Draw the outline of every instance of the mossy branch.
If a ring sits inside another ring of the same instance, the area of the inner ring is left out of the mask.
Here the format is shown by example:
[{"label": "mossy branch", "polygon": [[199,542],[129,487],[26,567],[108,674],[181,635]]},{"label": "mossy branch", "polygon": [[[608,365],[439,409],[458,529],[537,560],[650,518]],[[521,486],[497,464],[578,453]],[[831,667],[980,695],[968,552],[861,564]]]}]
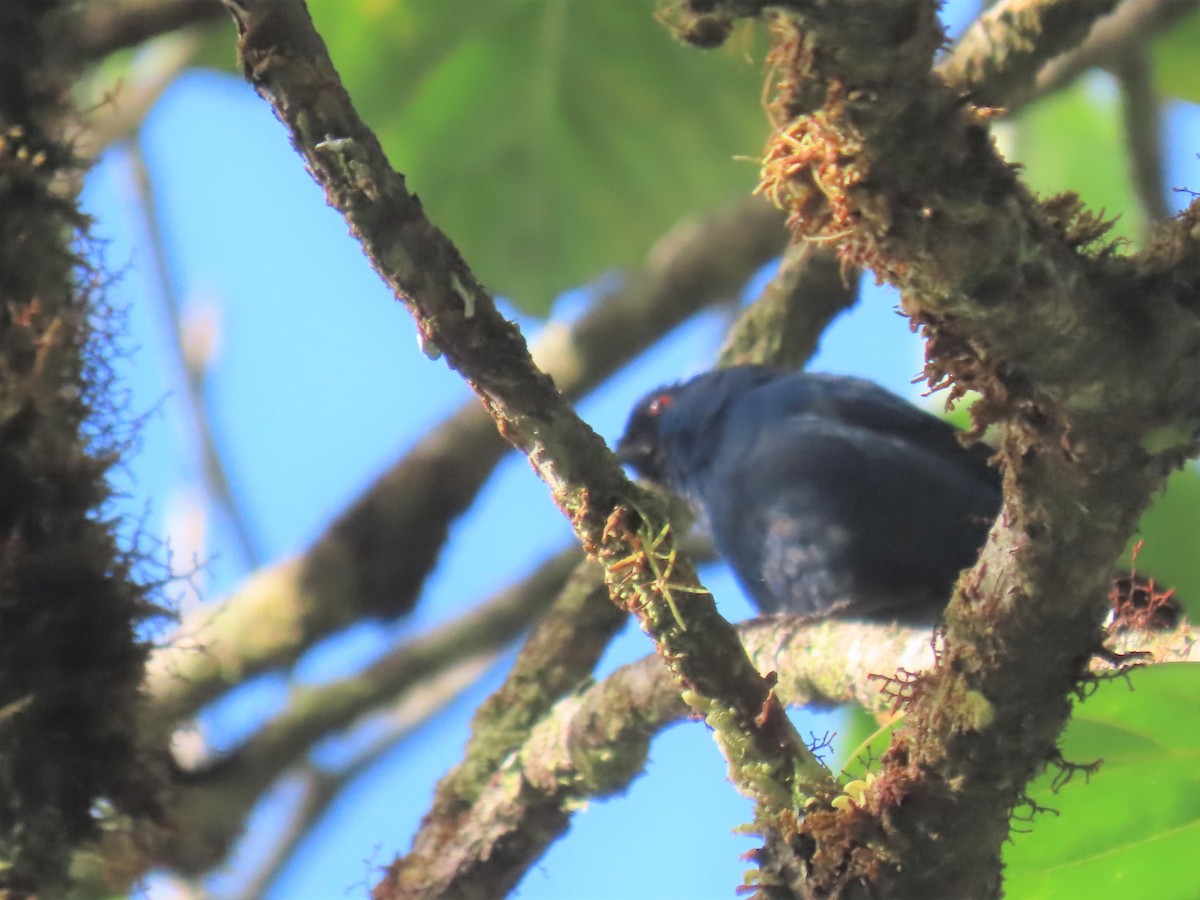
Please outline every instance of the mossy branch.
[{"label": "mossy branch", "polygon": [[[201,609],[185,619],[172,641],[152,657],[148,683],[153,721],[162,730],[195,713],[202,705],[257,673],[289,665],[311,646],[364,616],[398,617],[411,610],[455,519],[468,507],[508,447],[479,403],[468,403],[446,418],[349,506],[303,555],[260,569],[220,605]],[[746,278],[780,248],[783,216],[759,198],[746,198],[682,224],[661,238],[645,267],[602,296],[584,316],[569,325],[551,324],[531,349],[534,357],[567,397],[581,397],[644,348],[699,309],[732,297]],[[405,534],[411,537],[385,554],[378,553],[379,534]],[[262,620],[274,623],[269,630],[253,626]]]},{"label": "mossy branch", "polygon": [[146,649],[134,633],[151,611],[147,590],[132,573],[134,558],[119,547],[115,523],[104,508],[111,493],[105,477],[122,449],[106,367],[112,339],[96,326],[104,311],[99,276],[81,255],[88,221],[63,186],[78,183],[82,166],[64,135],[71,113],[65,102],[72,69],[52,41],[54,19],[63,3],[17,0],[0,7],[0,633],[0,896],[60,896],[68,888],[71,852],[97,833],[97,810],[102,804],[135,819],[155,810],[156,792],[148,773],[138,770],[136,720]]},{"label": "mossy branch", "polygon": [[[786,209],[796,239],[835,244],[842,261],[864,266],[901,289],[903,308],[927,336],[927,379],[956,397],[971,388],[983,396],[973,409],[977,429],[998,424],[1006,485],[1003,511],[974,570],[963,578],[948,611],[945,644],[934,669],[922,677],[910,713],[862,807],[810,811],[802,827],[811,843],[795,845],[811,861],[800,881],[781,865],[777,880],[797,895],[833,896],[862,890],[891,897],[992,897],[1000,891],[1000,851],[1011,811],[1029,780],[1054,755],[1073,692],[1099,642],[1104,581],[1149,498],[1170,470],[1196,452],[1200,413],[1200,318],[1195,300],[1200,258],[1200,204],[1195,204],[1150,252],[1126,259],[1098,242],[1106,228],[1071,196],[1038,203],[991,145],[987,111],[974,109],[932,73],[933,58],[944,38],[932,4],[861,2],[839,4],[836,14],[815,3],[781,4],[772,17],[772,121],[775,131],[765,154],[762,189]],[[755,3],[695,3],[695,15],[737,17]]]},{"label": "mossy branch", "polygon": [[[829,776],[794,731],[766,681],[753,669],[733,630],[718,614],[687,560],[677,555],[666,518],[657,500],[629,483],[601,440],[575,414],[550,379],[535,366],[517,329],[503,318],[448,239],[425,216],[419,202],[387,162],[378,141],[357,116],[301,2],[228,2],[240,35],[239,51],[246,77],[271,104],[330,203],[342,212],[375,268],[412,313],[427,354],[442,357],[466,379],[496,421],[502,435],[525,454],[572,525],[585,550],[603,563],[612,599],[637,616],[697,709],[714,721],[736,784],[757,800],[762,829],[782,833],[799,794],[832,789]],[[395,867],[375,893],[390,897],[402,889]],[[670,592],[688,592],[684,623],[671,609]],[[670,562],[664,571],[642,561],[653,558]]]}]

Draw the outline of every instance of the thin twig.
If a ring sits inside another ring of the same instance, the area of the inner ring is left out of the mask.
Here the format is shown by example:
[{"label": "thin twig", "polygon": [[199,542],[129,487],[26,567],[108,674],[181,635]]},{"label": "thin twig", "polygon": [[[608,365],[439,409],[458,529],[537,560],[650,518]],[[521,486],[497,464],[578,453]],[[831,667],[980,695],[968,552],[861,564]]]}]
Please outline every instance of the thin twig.
[{"label": "thin twig", "polygon": [[185,326],[182,307],[168,259],[163,223],[159,213],[155,191],[141,146],[140,135],[126,142],[126,160],[142,218],[149,258],[149,269],[156,288],[156,297],[166,324],[165,344],[179,375],[177,383],[183,386],[182,407],[200,451],[201,471],[210,499],[220,511],[229,527],[237,550],[247,568],[254,569],[261,565],[261,552],[233,489],[215,431],[215,422],[208,405],[205,390],[206,371],[202,363],[195,363],[183,349]]},{"label": "thin twig", "polygon": [[1163,124],[1161,104],[1154,86],[1150,62],[1144,50],[1132,50],[1124,57],[1115,63],[1114,70],[1120,90],[1124,125],[1123,130],[1132,170],[1132,179],[1138,200],[1144,214],[1147,230],[1170,216],[1165,186],[1162,135]]},{"label": "thin twig", "polygon": [[293,855],[298,846],[330,804],[349,784],[415,733],[450,702],[472,686],[493,663],[494,657],[481,657],[449,670],[421,686],[420,694],[405,698],[391,709],[376,716],[376,724],[383,727],[359,748],[351,759],[332,772],[309,761],[301,765],[298,775],[303,781],[301,798],[297,808],[290,812],[285,830],[270,849],[260,856],[258,869],[237,895],[242,900],[252,900],[263,896]]},{"label": "thin twig", "polygon": [[218,0],[92,0],[86,3],[77,4],[73,16],[66,17],[62,25],[59,39],[67,42],[76,57],[81,61],[94,61],[119,50],[136,46],[155,37],[193,25],[221,22],[226,18]]}]

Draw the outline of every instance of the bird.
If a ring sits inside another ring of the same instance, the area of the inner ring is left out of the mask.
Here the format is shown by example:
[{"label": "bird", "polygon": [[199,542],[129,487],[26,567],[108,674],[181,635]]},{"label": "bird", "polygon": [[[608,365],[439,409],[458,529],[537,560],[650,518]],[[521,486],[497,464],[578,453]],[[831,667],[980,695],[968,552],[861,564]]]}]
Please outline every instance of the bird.
[{"label": "bird", "polygon": [[962,569],[972,565],[1001,506],[1001,476],[989,463],[990,451],[983,445],[964,446],[955,427],[873,383],[860,378],[744,365],[715,370],[651,391],[636,404],[615,450],[618,459],[646,480],[668,489],[685,501],[760,612],[921,624],[938,621]]}]

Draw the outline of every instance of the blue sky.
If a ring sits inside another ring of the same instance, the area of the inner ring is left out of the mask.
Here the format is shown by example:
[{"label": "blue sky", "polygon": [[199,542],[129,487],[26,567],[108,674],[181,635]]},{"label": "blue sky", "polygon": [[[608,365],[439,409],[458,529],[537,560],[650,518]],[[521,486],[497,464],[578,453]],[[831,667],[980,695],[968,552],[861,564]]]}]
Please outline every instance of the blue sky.
[{"label": "blue sky", "polygon": [[[145,154],[157,189],[175,286],[190,308],[215,311],[220,346],[209,373],[208,396],[237,494],[268,561],[303,550],[341,509],[432,425],[470,396],[458,376],[419,353],[411,321],[371,271],[339,216],[327,207],[265,104],[239,81],[212,73],[188,74],[166,94],[143,131]],[[523,881],[518,897],[729,896],[747,866],[736,858],[753,844],[730,831],[749,818],[749,805],[724,782],[722,760],[702,725],[674,727],[654,744],[649,770],[624,797],[593,803]],[[128,308],[131,355],[120,363],[136,413],[154,409],[142,431],[142,450],[128,462],[127,507],[152,534],[171,534],[177,552],[190,553],[178,510],[192,508],[199,470],[166,347],[124,153],[109,152],[89,179],[85,197],[110,270],[124,274],[111,289],[115,302]],[[502,665],[419,735],[388,753],[332,806],[269,895],[274,898],[359,896],[376,880],[373,868],[405,849],[438,777],[461,748],[472,708],[500,681]],[[397,638],[451,617],[570,541],[570,531],[524,460],[512,457],[502,465],[468,516],[460,522],[415,614],[403,623],[363,625],[309,655],[294,674],[302,682],[333,677],[379,653]],[[922,361],[921,343],[894,309],[895,297],[868,281],[861,303],[827,333],[812,369],[864,375],[917,400],[920,389],[910,384]],[[580,405],[582,414],[605,438],[615,439],[634,400],[653,386],[708,367],[725,323],[715,314],[692,322]],[[205,715],[205,732],[216,746],[228,745],[281,703],[288,684],[270,675]],[[246,573],[223,523],[215,519],[199,552],[208,563],[199,580],[208,600],[229,593]],[[260,809],[243,852],[212,887],[227,888],[262,846],[288,804],[286,785]],[[704,575],[729,619],[746,618],[751,610],[728,575],[715,568]],[[1193,108],[1172,107],[1169,146],[1200,147],[1200,124]],[[650,652],[649,641],[631,627],[606,655],[603,671]],[[1168,182],[1198,186],[1195,155],[1179,153],[1170,159]],[[837,730],[836,716],[801,721],[801,733]],[[166,888],[152,880],[150,896]]]}]

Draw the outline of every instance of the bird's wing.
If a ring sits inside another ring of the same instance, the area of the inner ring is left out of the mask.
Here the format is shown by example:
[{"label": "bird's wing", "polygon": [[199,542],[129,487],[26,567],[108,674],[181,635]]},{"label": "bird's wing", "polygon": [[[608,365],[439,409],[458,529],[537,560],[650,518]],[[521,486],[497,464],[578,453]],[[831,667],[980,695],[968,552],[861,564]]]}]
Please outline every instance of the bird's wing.
[{"label": "bird's wing", "polygon": [[866,616],[891,607],[920,606],[922,618],[940,609],[959,570],[972,562],[1000,502],[996,485],[959,466],[949,464],[925,442],[913,441],[903,432],[863,428],[822,413],[795,413],[757,429],[727,432],[702,491],[716,543],[748,590],[765,610],[785,609],[804,613],[820,612],[839,600],[848,600]]},{"label": "bird's wing", "polygon": [[[792,373],[780,376],[748,393],[737,409],[737,417],[746,422],[778,421],[798,416],[814,415],[843,424],[853,429],[862,429],[910,444],[982,482],[998,487],[1000,479],[998,473],[988,465],[989,449],[982,445],[964,447],[959,439],[959,432],[952,425],[914,406],[874,383],[858,378],[805,373]],[[732,428],[749,427],[731,421]]]}]

